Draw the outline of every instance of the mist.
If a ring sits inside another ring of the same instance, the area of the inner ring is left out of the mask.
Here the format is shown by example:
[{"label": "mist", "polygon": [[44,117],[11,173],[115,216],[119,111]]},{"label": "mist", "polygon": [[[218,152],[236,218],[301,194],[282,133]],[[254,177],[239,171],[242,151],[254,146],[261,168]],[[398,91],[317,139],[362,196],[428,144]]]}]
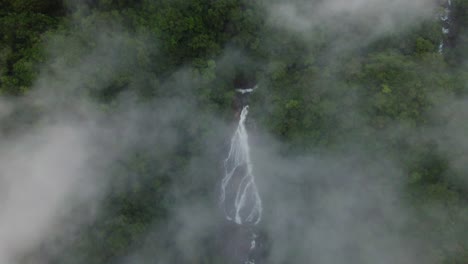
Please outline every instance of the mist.
[{"label": "mist", "polygon": [[381,37],[390,34],[397,34],[410,28],[427,18],[434,17],[434,11],[438,7],[436,1],[429,0],[413,1],[402,1],[396,0],[392,1],[356,0],[348,1],[334,0],[332,1],[272,1],[266,4],[268,9],[268,21],[277,28],[284,29],[298,34],[307,39],[313,38],[313,31],[322,31],[326,34],[332,34],[335,38],[335,43],[329,43],[330,46],[339,45],[339,49],[360,48]]},{"label": "mist", "polygon": [[[44,50],[31,86],[22,96],[1,96],[0,104],[0,263],[118,263],[230,263],[235,261],[225,258],[241,246],[235,236],[244,237],[242,228],[225,219],[219,204],[220,184],[231,138],[237,125],[238,97],[235,91],[238,85],[259,84],[247,100],[251,110],[246,122],[254,176],[263,207],[262,221],[250,228],[258,230],[259,263],[422,263],[435,264],[458,258],[462,262],[466,253],[468,209],[464,195],[468,189],[465,160],[467,148],[465,117],[467,113],[465,77],[451,78],[465,67],[450,61],[450,50],[441,55],[435,50],[442,35],[424,31],[439,25],[424,26],[437,18],[440,3],[428,0],[402,1],[365,0],[289,1],[275,0],[243,5],[238,10],[234,3],[218,5],[230,10],[215,18],[229,17],[222,30],[232,35],[203,34],[201,26],[217,28],[201,17],[217,12],[214,3],[192,7],[190,3],[141,1],[137,7],[125,7],[103,3],[76,3],[69,5],[61,26],[45,32],[40,47]],[[201,12],[202,16],[190,16],[191,12]],[[390,73],[380,74],[388,66]],[[414,37],[420,30],[423,37]]]}]

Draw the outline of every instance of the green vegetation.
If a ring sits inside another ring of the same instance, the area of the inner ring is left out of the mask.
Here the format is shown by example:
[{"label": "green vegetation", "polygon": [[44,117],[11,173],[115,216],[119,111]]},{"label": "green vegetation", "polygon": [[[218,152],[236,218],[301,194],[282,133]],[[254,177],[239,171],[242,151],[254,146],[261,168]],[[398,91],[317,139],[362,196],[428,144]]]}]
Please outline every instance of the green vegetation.
[{"label": "green vegetation", "polygon": [[[251,98],[251,112],[258,124],[282,143],[282,152],[289,155],[297,155],[318,149],[339,150],[352,142],[363,145],[371,152],[385,152],[404,169],[406,200],[414,214],[410,234],[436,241],[440,263],[463,264],[468,263],[468,198],[467,171],[451,169],[449,156],[436,138],[419,138],[420,132],[433,126],[442,127],[448,122],[432,115],[450,96],[463,97],[468,94],[468,1],[454,0],[453,32],[444,54],[439,54],[438,47],[441,36],[439,20],[427,20],[403,32],[384,34],[360,47],[334,53],[328,43],[334,43],[337,35],[322,28],[311,30],[309,38],[271,26],[261,2],[239,0],[93,0],[87,6],[56,0],[0,0],[0,94],[6,98],[20,98],[35,90],[36,79],[43,73],[53,75],[61,70],[53,65],[63,65],[78,70],[85,57],[99,61],[99,52],[116,52],[119,61],[103,62],[77,90],[111,113],[120,95],[133,94],[143,103],[156,98],[172,98],[188,93],[194,97],[186,103],[201,110],[200,122],[187,122],[190,107],[174,122],[183,140],[175,145],[163,163],[150,148],[135,147],[113,167],[111,192],[105,197],[97,220],[82,231],[77,239],[69,243],[69,254],[55,254],[53,263],[112,263],[142,247],[145,255],[152,256],[151,247],[166,248],[167,263],[220,263],[209,253],[210,242],[198,254],[199,259],[186,260],[156,237],[175,233],[178,224],[167,222],[171,207],[181,202],[173,194],[175,182],[190,185],[190,179],[174,177],[189,170],[191,158],[203,155],[205,146],[202,140],[213,136],[212,122],[205,112],[229,121],[233,115],[235,76],[247,76],[258,81],[261,87]],[[195,187],[182,195],[211,201],[212,190]],[[214,164],[213,170],[203,169],[204,179],[214,187],[217,172]],[[155,241],[147,242],[147,236],[156,224],[168,230],[153,235]],[[443,216],[431,216],[431,208],[445,207],[447,214]],[[22,109],[20,115],[35,114],[38,109]],[[91,52],[104,43],[108,50]],[[218,155],[211,153],[209,159],[215,163]],[[18,118],[17,122],[31,123]]]}]

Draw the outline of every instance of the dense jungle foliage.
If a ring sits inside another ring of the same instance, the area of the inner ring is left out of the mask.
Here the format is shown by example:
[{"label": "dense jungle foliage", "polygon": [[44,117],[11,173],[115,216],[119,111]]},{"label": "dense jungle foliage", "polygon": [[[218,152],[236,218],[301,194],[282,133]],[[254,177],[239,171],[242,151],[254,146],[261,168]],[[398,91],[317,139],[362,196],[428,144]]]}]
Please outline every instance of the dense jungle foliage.
[{"label": "dense jungle foliage", "polygon": [[[0,93],[3,98],[17,100],[33,92],[42,75],[55,76],[62,66],[91,72],[71,94],[84,94],[107,112],[111,112],[122,97],[133,96],[143,103],[159,98],[175,98],[189,90],[192,99],[181,103],[185,117],[192,107],[200,109],[199,120],[186,121],[183,116],[174,122],[182,139],[162,159],[148,147],[136,146],[110,168],[112,184],[102,201],[101,209],[93,222],[85,225],[73,239],[54,238],[67,249],[57,252],[45,245],[24,258],[26,263],[34,263],[36,257],[46,252],[51,263],[124,263],[131,253],[139,250],[144,257],[130,259],[128,263],[154,263],[160,253],[153,249],[165,249],[166,263],[227,263],[218,258],[210,241],[198,246],[199,250],[187,259],[174,249],[170,241],[159,238],[176,234],[178,224],[170,221],[171,207],[185,199],[205,199],[212,202],[219,167],[213,157],[224,157],[222,145],[208,154],[214,163],[200,170],[206,185],[193,184],[193,179],[177,177],[192,169],[194,156],[201,160],[207,144],[199,139],[213,136],[211,115],[230,123],[233,118],[234,89],[241,83],[258,83],[260,88],[251,97],[251,114],[257,125],[281,143],[281,153],[292,156],[325,151],[343,151],[352,142],[372,153],[385,153],[404,170],[404,198],[414,215],[406,234],[433,242],[431,248],[438,257],[438,263],[465,264],[468,258],[468,166],[452,167],[450,149],[440,138],[420,136],[430,127],[450,128],[453,112],[449,110],[440,116],[432,114],[455,98],[465,98],[468,94],[468,0],[453,0],[450,35],[444,37],[437,15],[406,28],[386,32],[361,45],[349,34],[319,26],[305,32],[296,32],[276,27],[268,20],[263,1],[223,0],[90,0],[80,1],[44,0],[0,0]],[[33,125],[42,108],[19,108],[9,119],[3,119],[2,134],[8,136]],[[101,61],[100,53],[113,54],[117,59],[89,69],[80,68],[80,62]],[[67,88],[55,83],[54,93],[58,98]],[[444,208],[444,215],[433,214],[432,208]],[[438,52],[441,39],[446,43],[443,52]],[[194,186],[177,191],[176,185]],[[459,122],[466,123],[466,117],[459,113]],[[468,130],[462,130],[461,137],[468,137]],[[356,29],[358,36],[367,29]],[[89,51],[103,46],[96,54]],[[347,43],[352,48],[339,48]]]}]

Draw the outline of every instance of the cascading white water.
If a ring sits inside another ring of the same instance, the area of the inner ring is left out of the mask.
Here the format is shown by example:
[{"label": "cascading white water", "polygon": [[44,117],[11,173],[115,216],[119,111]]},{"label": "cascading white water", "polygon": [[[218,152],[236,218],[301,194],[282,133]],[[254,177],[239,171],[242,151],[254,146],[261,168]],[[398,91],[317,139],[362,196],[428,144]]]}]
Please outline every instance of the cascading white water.
[{"label": "cascading white water", "polygon": [[443,39],[440,41],[439,48],[439,53],[443,53],[444,49],[444,39],[450,32],[449,23],[450,25],[450,16],[452,4],[451,0],[449,0],[444,4],[445,6],[442,13],[440,15],[440,19],[443,25],[442,26]]},{"label": "cascading white water", "polygon": [[262,213],[262,203],[257,188],[252,171],[252,166],[250,158],[250,148],[248,140],[248,134],[245,125],[246,118],[248,113],[248,106],[244,106],[241,112],[237,128],[231,140],[230,148],[228,156],[224,162],[225,173],[221,185],[220,203],[224,210],[226,218],[230,221],[233,221],[238,224],[256,224],[260,222]]},{"label": "cascading white water", "polygon": [[252,88],[242,89],[236,89],[236,91],[242,94],[254,92],[253,91],[258,88],[258,85],[256,85]]}]

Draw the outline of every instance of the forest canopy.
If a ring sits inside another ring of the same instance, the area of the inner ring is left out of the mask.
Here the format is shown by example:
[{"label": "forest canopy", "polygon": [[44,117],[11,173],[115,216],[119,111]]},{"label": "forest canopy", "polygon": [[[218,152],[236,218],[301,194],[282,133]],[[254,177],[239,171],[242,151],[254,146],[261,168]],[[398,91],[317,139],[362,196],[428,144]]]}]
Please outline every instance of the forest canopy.
[{"label": "forest canopy", "polygon": [[235,118],[236,89],[258,87],[249,98],[251,139],[253,162],[266,209],[261,228],[269,237],[265,263],[418,263],[464,264],[468,262],[468,125],[468,0],[436,1],[332,0],[328,1],[160,0],[0,0],[0,165],[0,206],[0,217],[0,238],[0,263],[228,263],[217,248],[219,221],[216,205],[216,193]]}]

